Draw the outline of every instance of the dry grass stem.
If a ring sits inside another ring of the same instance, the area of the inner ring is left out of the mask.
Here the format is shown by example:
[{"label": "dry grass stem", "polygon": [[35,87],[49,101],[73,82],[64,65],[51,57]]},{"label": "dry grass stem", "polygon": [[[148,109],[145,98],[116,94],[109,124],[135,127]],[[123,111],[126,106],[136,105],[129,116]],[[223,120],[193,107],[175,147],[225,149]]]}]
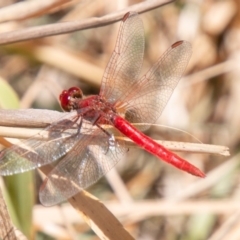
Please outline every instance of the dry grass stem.
[{"label": "dry grass stem", "polygon": [[[228,147],[224,146],[214,145],[205,144],[189,143],[182,142],[164,141],[156,140],[158,143],[173,151],[182,152],[200,153],[211,154],[218,154],[224,156],[230,156]],[[44,140],[48,139],[48,132],[43,129],[40,132],[40,129],[21,128],[13,127],[4,127],[0,125],[0,137],[14,138],[27,139],[31,137]],[[130,147],[134,147],[136,146],[130,139],[126,138],[122,138],[120,139],[126,142],[127,142],[128,146]],[[34,121],[32,121],[31,124],[34,124]]]},{"label": "dry grass stem", "polygon": [[87,19],[86,20],[67,22],[52,24],[46,25],[48,26],[34,27],[0,34],[0,44],[7,44],[14,43],[22,41],[31,40],[44,37],[51,36],[68,33],[76,31],[104,26],[114,23],[122,19],[124,14],[130,11],[135,11],[139,13],[146,12],[172,2],[174,0],[153,0],[151,1],[147,1],[140,3],[134,5],[107,15],[97,18],[96,17]]}]

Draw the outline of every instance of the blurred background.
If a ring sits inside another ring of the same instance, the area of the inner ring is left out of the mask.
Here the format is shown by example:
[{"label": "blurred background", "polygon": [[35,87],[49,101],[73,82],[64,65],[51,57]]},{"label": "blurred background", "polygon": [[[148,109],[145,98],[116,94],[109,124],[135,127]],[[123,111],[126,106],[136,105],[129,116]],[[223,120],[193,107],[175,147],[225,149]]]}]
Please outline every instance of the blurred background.
[{"label": "blurred background", "polygon": [[[118,187],[111,176],[104,177],[88,190],[106,205],[135,239],[144,240],[167,239],[165,240],[240,239],[240,187],[239,149],[240,141],[240,112],[238,108],[240,104],[240,2],[236,0],[178,0],[140,15],[145,29],[145,52],[142,73],[146,72],[157,60],[165,50],[178,40],[188,40],[192,45],[193,53],[185,73],[157,124],[168,127],[153,126],[146,134],[157,140],[165,140],[202,143],[227,146],[230,148],[231,157],[207,154],[181,153],[180,155],[204,171],[208,176],[204,179],[198,179],[158,161],[156,158],[138,148],[131,149],[127,155],[116,167],[125,185]],[[101,82],[101,78],[115,45],[119,23],[108,26],[79,31],[72,33],[0,46],[0,108],[8,109],[19,108],[31,108],[61,110],[57,97],[63,89],[73,86],[81,87],[85,95],[98,94]],[[29,238],[36,239],[99,239],[96,235],[67,202],[60,207],[45,208],[39,204],[38,191],[41,181],[36,173],[27,173],[5,179],[6,198],[14,224]],[[44,8],[36,1],[37,10],[32,12],[32,1],[0,0],[0,33],[31,27],[102,16],[141,2],[132,0],[126,1],[92,0],[56,1],[52,7]],[[16,14],[13,9],[7,10],[7,6],[15,7],[17,2],[27,4]],[[134,209],[124,207],[130,202],[134,202]],[[166,127],[178,128],[180,132]]]}]

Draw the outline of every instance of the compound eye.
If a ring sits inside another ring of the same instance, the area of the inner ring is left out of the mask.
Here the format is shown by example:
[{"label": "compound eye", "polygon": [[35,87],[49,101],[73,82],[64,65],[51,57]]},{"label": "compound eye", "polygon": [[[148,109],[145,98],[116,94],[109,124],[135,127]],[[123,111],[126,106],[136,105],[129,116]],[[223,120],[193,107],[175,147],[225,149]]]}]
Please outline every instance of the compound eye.
[{"label": "compound eye", "polygon": [[68,89],[68,91],[69,95],[73,98],[80,99],[82,99],[83,95],[83,94],[80,88],[76,87],[72,87]]},{"label": "compound eye", "polygon": [[70,111],[71,109],[70,103],[71,97],[68,92],[69,91],[65,90],[60,94],[59,98],[61,105],[62,109],[65,111]]}]

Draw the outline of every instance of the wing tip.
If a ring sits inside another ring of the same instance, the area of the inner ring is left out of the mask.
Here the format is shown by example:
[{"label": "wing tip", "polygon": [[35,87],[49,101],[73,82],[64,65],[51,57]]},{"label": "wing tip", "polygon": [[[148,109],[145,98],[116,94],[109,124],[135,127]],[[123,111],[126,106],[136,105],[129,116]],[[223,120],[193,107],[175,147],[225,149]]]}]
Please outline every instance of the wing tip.
[{"label": "wing tip", "polygon": [[134,11],[129,11],[131,12],[127,12],[123,17],[122,21],[125,22],[128,18],[138,15],[138,13]]},{"label": "wing tip", "polygon": [[122,20],[124,23],[130,15],[130,12],[127,12],[124,16]]},{"label": "wing tip", "polygon": [[184,41],[182,40],[180,41],[178,41],[171,45],[172,48],[175,48],[182,44],[183,44]]}]

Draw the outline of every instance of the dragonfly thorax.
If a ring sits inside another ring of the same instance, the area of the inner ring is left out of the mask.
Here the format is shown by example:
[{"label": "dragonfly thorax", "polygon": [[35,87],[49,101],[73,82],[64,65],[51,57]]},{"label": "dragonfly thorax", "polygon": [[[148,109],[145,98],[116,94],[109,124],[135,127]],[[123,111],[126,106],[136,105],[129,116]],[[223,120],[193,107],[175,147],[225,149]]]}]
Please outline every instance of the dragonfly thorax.
[{"label": "dragonfly thorax", "polygon": [[111,104],[104,99],[100,97],[102,96],[97,95],[93,95],[79,101],[78,106],[78,110],[81,115],[87,120],[92,121],[97,121],[97,123],[102,124],[107,124],[111,122],[112,116],[116,114],[116,111],[112,104]]}]

